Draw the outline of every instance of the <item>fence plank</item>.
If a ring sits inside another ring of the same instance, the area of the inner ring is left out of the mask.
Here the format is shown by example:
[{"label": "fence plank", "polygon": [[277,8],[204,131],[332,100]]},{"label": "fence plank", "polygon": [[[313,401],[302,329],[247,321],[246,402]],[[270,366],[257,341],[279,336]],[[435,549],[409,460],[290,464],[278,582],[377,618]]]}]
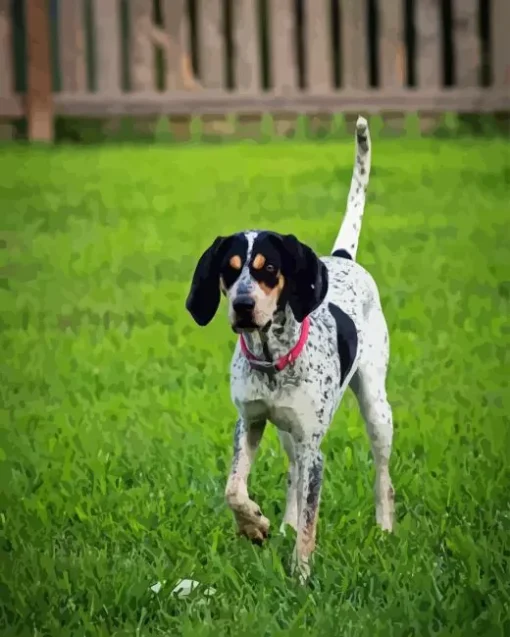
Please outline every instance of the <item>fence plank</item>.
[{"label": "fence plank", "polygon": [[305,9],[305,40],[307,87],[311,92],[325,92],[332,89],[332,69],[331,65],[332,59],[331,32],[330,26],[331,22],[331,17],[330,13],[331,5],[329,0],[306,0]]},{"label": "fence plank", "polygon": [[151,0],[130,0],[128,5],[129,7],[129,31],[130,53],[130,85],[132,90],[137,91],[152,90],[155,86],[155,51],[151,36],[152,26],[152,4]]},{"label": "fence plank", "polygon": [[63,91],[84,91],[87,87],[84,18],[84,7],[83,0],[61,0],[59,4],[59,13],[58,17],[60,48],[59,64]]},{"label": "fence plank", "polygon": [[369,68],[368,63],[368,43],[367,26],[368,14],[366,6],[366,0],[341,0],[341,45],[343,68],[343,87],[348,88],[362,89],[368,87]]},{"label": "fence plank", "polygon": [[417,86],[432,89],[437,88],[442,84],[441,34],[441,13],[440,0],[420,0],[417,4],[414,24],[416,29],[417,47]]},{"label": "fence plank", "polygon": [[222,11],[222,4],[221,0],[201,0],[198,4],[198,35],[199,41],[200,75],[201,83],[208,88],[221,88],[225,86],[224,51],[225,47],[224,42],[224,25]]},{"label": "fence plank", "polygon": [[25,0],[27,59],[27,75],[26,108],[28,131],[28,139],[36,141],[53,141],[53,117],[52,84],[50,49],[50,35],[48,14],[46,0]]},{"label": "fence plank", "polygon": [[481,49],[478,34],[478,0],[454,0],[453,5],[453,35],[455,55],[455,71],[456,85],[460,87],[477,87],[480,83]]},{"label": "fence plank", "polygon": [[405,52],[403,40],[403,27],[404,23],[403,10],[403,2],[392,1],[379,2],[379,14],[380,24],[379,28],[380,38],[380,53],[381,57],[379,85],[383,88],[394,88],[403,86],[405,81]]},{"label": "fence plank", "polygon": [[256,0],[237,0],[233,5],[234,13],[233,17],[234,26],[235,88],[245,93],[256,93],[260,86],[260,58],[257,27],[258,21],[258,6]]},{"label": "fence plank", "polygon": [[[414,25],[416,32],[416,83],[418,88],[433,90],[441,88],[443,81],[442,58],[442,41],[441,26],[442,22],[441,9],[441,0],[419,0],[415,6]],[[440,119],[437,114],[425,113],[420,108],[420,130],[424,133],[429,133],[434,131],[440,123]]]},{"label": "fence plank", "polygon": [[269,18],[270,36],[270,53],[272,65],[272,82],[275,92],[284,93],[294,89],[298,85],[297,58],[295,51],[295,27],[294,4],[293,0],[272,0],[268,4],[270,14]]},{"label": "fence plank", "polygon": [[492,51],[493,83],[496,87],[501,87],[510,86],[510,47],[509,43],[510,23],[510,4],[509,0],[492,0],[491,5]]},{"label": "fence plank", "polygon": [[163,29],[153,24],[151,30],[151,36],[153,43],[158,45],[165,51],[166,83],[166,90],[170,91],[182,89],[193,90],[200,87],[195,77],[191,59],[188,17],[184,0],[163,0],[162,8],[163,22]]},{"label": "fence plank", "polygon": [[197,89],[202,88],[197,76],[198,69],[194,67],[192,59],[191,27],[189,11],[185,11],[184,19],[183,19],[181,27],[181,40],[183,48],[182,67],[182,73],[184,80],[185,87],[188,89]]},{"label": "fence plank", "polygon": [[118,0],[93,0],[93,24],[96,48],[95,64],[96,72],[96,85],[97,91],[107,94],[113,94],[121,92],[121,45],[120,14]]},{"label": "fence plank", "polygon": [[182,24],[185,17],[184,8],[184,0],[164,0],[162,7],[164,30],[167,36],[168,43],[166,49],[166,90],[170,91],[184,88],[183,75],[181,71],[183,58],[185,54],[182,40],[183,32],[183,28]]},{"label": "fence plank", "polygon": [[0,59],[3,61],[0,65],[0,97],[11,97],[14,92],[14,69],[12,51],[12,25],[11,0],[0,0]]}]

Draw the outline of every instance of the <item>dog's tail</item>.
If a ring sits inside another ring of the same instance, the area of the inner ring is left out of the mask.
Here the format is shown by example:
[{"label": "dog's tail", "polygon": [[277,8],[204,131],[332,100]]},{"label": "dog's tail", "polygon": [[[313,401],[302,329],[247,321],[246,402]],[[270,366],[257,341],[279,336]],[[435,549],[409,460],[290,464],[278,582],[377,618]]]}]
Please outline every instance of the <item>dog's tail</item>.
[{"label": "dog's tail", "polygon": [[367,120],[359,115],[356,123],[355,142],[356,151],[355,156],[355,162],[345,215],[340,228],[332,250],[332,255],[356,260],[356,256],[365,204],[365,195],[369,180],[371,164],[371,142]]}]

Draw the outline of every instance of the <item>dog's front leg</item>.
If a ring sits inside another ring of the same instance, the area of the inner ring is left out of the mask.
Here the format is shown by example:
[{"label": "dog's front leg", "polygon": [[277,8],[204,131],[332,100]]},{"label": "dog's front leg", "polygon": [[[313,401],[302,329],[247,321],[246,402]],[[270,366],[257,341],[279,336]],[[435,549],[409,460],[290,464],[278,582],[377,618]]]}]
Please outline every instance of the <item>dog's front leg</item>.
[{"label": "dog's front leg", "polygon": [[225,494],[228,505],[234,513],[240,534],[244,535],[254,542],[261,543],[267,536],[269,528],[269,520],[263,516],[259,506],[249,497],[247,484],[251,467],[265,428],[265,421],[248,423],[241,416],[236,423],[234,438],[234,451],[231,469],[228,479]]},{"label": "dog's front leg", "polygon": [[323,456],[320,450],[320,440],[312,437],[299,442],[296,446],[296,457],[298,468],[298,528],[293,563],[294,570],[298,570],[300,580],[303,584],[310,576],[310,559],[315,548],[316,538],[316,531],[323,474]]}]

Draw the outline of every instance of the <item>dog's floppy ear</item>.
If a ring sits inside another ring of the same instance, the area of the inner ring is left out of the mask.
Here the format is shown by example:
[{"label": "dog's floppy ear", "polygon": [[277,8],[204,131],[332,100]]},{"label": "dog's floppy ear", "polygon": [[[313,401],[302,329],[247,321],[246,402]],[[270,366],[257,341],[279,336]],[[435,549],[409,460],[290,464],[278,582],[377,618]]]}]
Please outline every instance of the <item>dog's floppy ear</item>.
[{"label": "dog's floppy ear", "polygon": [[198,261],[192,280],[191,287],[186,302],[186,308],[190,313],[197,324],[201,326],[207,325],[213,318],[218,308],[220,301],[220,292],[219,281],[221,261],[225,253],[230,237],[226,237],[218,236],[211,246],[204,252]]},{"label": "dog's floppy ear", "polygon": [[319,259],[311,248],[297,239],[294,235],[285,235],[280,238],[283,261],[283,273],[289,286],[288,298],[291,309],[297,321],[300,322],[318,307],[325,297],[328,290],[328,272],[324,263]]}]

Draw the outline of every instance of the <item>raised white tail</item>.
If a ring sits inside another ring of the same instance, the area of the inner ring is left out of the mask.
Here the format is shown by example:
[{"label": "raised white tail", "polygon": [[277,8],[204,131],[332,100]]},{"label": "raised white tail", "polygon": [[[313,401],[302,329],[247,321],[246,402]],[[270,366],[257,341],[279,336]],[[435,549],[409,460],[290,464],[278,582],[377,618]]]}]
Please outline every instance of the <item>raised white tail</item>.
[{"label": "raised white tail", "polygon": [[348,198],[346,211],[331,253],[340,252],[339,256],[351,257],[355,261],[357,251],[366,198],[365,194],[368,185],[371,165],[371,142],[367,120],[359,115],[356,123],[355,142],[355,163]]}]

